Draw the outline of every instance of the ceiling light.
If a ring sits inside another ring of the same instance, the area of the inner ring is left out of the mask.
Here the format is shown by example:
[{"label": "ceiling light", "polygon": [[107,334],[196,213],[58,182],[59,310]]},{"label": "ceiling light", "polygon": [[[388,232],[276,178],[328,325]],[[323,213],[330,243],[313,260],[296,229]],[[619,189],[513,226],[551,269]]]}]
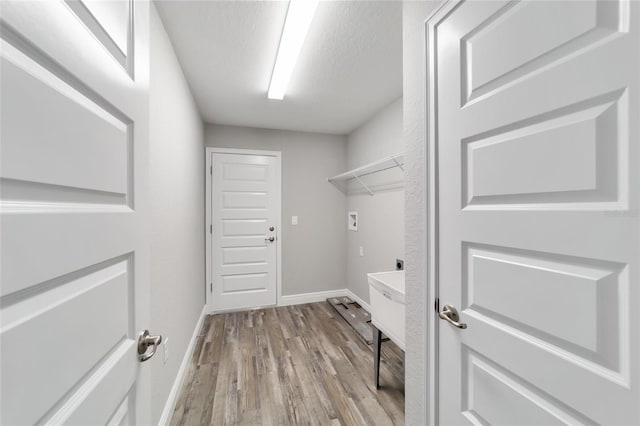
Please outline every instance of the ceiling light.
[{"label": "ceiling light", "polygon": [[268,92],[268,98],[273,99],[282,100],[297,60],[299,54],[314,16],[319,0],[290,0],[288,9],[275,63]]}]

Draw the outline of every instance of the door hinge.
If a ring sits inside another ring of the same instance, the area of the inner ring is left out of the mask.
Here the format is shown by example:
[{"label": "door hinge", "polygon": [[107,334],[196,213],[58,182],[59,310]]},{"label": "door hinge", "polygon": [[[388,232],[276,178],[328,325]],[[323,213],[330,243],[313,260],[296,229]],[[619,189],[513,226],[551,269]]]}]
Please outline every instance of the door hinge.
[{"label": "door hinge", "polygon": [[211,235],[213,231],[212,230],[212,225],[210,225],[210,233]]},{"label": "door hinge", "polygon": [[434,308],[436,313],[439,313],[440,312],[439,307],[439,298],[437,298],[435,299]]},{"label": "door hinge", "polygon": [[212,292],[212,283],[210,283],[210,292]]},{"label": "door hinge", "polygon": [[210,166],[210,173],[212,176],[212,166]]}]

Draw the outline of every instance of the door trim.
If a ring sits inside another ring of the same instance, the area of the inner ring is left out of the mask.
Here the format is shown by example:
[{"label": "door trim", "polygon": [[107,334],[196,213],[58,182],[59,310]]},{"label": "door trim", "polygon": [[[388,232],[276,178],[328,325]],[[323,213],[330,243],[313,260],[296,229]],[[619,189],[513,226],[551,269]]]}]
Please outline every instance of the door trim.
[{"label": "door trim", "polygon": [[426,391],[425,418],[428,424],[434,425],[439,424],[439,336],[438,332],[439,324],[439,318],[437,314],[437,305],[439,294],[439,250],[438,213],[439,209],[438,178],[437,109],[437,97],[436,42],[435,31],[440,23],[452,13],[465,0],[446,0],[435,9],[427,18],[424,25],[424,43],[425,53],[423,66],[427,83],[424,88],[425,110],[426,124],[424,128],[426,145],[425,156],[425,183],[427,204],[424,224],[426,231],[425,251],[426,265],[425,279],[426,283],[426,336],[425,341]]},{"label": "door trim", "polygon": [[212,168],[212,155],[216,153],[221,154],[253,155],[270,156],[278,159],[276,167],[276,173],[278,192],[276,202],[277,209],[276,248],[277,263],[276,264],[276,305],[280,305],[282,297],[281,291],[282,289],[282,258],[281,254],[282,202],[281,151],[256,150],[228,148],[206,147],[205,152],[206,163],[205,176],[205,246],[205,265],[206,269],[205,274],[205,285],[206,307],[207,313],[218,313],[213,309],[212,300],[212,294],[211,290],[213,274],[212,257],[213,252],[211,227],[213,222],[212,219],[213,210],[211,205],[212,201],[213,177],[211,172]]}]

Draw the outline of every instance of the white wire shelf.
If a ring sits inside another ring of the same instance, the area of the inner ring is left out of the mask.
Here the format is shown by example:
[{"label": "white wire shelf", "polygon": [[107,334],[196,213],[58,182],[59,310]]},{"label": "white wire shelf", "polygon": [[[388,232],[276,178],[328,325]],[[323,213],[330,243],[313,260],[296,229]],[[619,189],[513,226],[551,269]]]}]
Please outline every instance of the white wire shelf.
[{"label": "white wire shelf", "polygon": [[400,168],[400,170],[404,171],[404,153],[400,153],[376,161],[329,178],[328,181],[333,184],[346,194],[348,190],[348,181],[352,180],[356,180],[372,197],[375,193],[360,179],[365,176],[396,168]]}]

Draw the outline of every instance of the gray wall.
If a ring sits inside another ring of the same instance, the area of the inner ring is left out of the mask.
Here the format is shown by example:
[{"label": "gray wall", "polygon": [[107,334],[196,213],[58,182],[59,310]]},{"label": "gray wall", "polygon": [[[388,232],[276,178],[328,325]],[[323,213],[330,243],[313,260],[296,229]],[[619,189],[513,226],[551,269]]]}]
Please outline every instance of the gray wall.
[{"label": "gray wall", "polygon": [[426,385],[428,379],[425,361],[426,349],[427,312],[431,309],[426,304],[426,219],[426,157],[425,120],[426,114],[424,94],[425,90],[424,57],[425,53],[424,38],[425,20],[438,3],[434,1],[412,1],[403,3],[403,67],[404,141],[407,158],[405,180],[405,205],[406,301],[405,406],[405,421],[407,425],[428,425]]},{"label": "gray wall", "polygon": [[348,154],[348,167],[351,169],[377,160],[384,157],[404,151],[404,143],[402,139],[403,133],[402,121],[403,107],[403,98],[401,97],[382,109],[371,117],[364,123],[348,135],[347,156]]},{"label": "gray wall", "polygon": [[[205,130],[205,142],[207,146],[216,147],[282,151],[282,295],[293,295],[346,288],[346,196],[327,181],[327,177],[346,171],[346,137],[343,136],[207,124]],[[290,225],[293,214],[298,216],[298,225]]]},{"label": "gray wall", "polygon": [[149,361],[152,372],[151,395],[152,422],[157,425],[205,301],[204,252],[204,163],[203,124],[167,35],[153,5],[151,19],[150,52],[151,67],[150,84],[150,169],[152,238],[151,243],[151,331],[168,338],[169,356],[167,364],[163,364],[162,347],[156,356]]},{"label": "gray wall", "polygon": [[[348,231],[347,266],[348,289],[365,301],[369,303],[369,291],[366,273],[395,270],[395,258],[404,259],[404,189],[400,186],[393,189],[375,191],[375,197],[362,193],[348,195],[348,211],[358,211],[358,231]],[[402,97],[380,111],[348,136],[347,152],[349,169],[354,168],[403,151]],[[380,173],[374,180],[363,178],[365,182],[380,185],[388,183],[389,178],[394,181],[399,173],[396,169],[396,173]],[[365,256],[360,256],[359,249],[362,245]],[[352,188],[359,186],[353,183]]]}]

